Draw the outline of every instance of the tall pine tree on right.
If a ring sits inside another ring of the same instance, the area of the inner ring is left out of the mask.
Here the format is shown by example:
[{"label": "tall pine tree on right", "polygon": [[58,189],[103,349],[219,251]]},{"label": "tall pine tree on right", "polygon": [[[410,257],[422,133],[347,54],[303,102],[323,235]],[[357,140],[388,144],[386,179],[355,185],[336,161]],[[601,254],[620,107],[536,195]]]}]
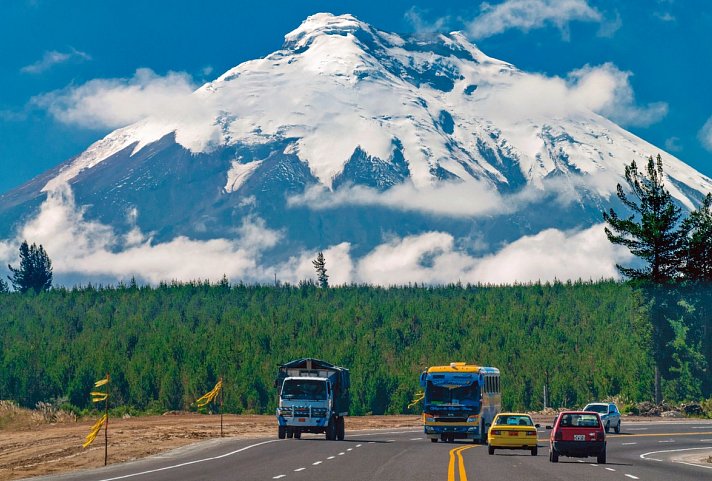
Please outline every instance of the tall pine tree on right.
[{"label": "tall pine tree on right", "polygon": [[712,359],[711,323],[709,305],[712,282],[712,195],[708,194],[699,207],[683,219],[682,211],[666,188],[662,157],[654,158],[650,156],[643,172],[634,161],[625,167],[626,190],[621,184],[617,184],[617,197],[630,211],[627,216],[621,216],[612,208],[602,214],[606,223],[605,232],[610,242],[624,246],[639,259],[631,266],[616,265],[622,275],[640,288],[647,302],[649,319],[652,332],[652,350],[655,366],[654,399],[659,404],[663,398],[661,379],[669,380],[676,398],[709,396],[712,389],[710,370]]}]

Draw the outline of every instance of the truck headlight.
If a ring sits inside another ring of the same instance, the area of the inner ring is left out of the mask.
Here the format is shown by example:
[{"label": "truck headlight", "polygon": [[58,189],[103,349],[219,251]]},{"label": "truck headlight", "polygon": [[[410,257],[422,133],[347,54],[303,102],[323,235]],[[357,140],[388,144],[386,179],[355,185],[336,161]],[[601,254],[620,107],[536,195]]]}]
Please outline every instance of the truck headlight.
[{"label": "truck headlight", "polygon": [[279,407],[278,410],[279,414],[283,416],[291,416],[292,412],[292,408],[290,407]]}]

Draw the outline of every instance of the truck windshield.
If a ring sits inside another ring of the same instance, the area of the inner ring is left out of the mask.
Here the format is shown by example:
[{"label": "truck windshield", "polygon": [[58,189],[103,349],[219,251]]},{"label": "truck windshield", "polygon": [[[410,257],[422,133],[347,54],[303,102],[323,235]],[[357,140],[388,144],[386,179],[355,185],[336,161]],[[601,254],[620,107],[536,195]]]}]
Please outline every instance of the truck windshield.
[{"label": "truck windshield", "polygon": [[456,404],[473,406],[479,404],[479,386],[476,382],[468,386],[457,387],[451,389],[446,387],[436,386],[428,382],[426,393],[426,402],[433,405],[442,404]]},{"label": "truck windshield", "polygon": [[327,396],[326,387],[326,382],[321,380],[298,380],[286,380],[283,385],[282,396],[283,399],[303,400],[326,400]]}]

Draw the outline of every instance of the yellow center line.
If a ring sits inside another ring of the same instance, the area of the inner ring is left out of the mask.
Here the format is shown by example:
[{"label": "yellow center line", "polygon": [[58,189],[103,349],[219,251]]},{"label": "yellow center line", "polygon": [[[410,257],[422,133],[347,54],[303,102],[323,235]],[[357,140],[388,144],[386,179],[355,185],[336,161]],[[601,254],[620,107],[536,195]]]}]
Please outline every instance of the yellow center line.
[{"label": "yellow center line", "polygon": [[[618,439],[624,439],[640,437],[659,437],[682,436],[688,436],[692,435],[695,436],[712,435],[712,431],[708,432],[702,432],[674,433],[657,433],[635,434],[629,434],[607,435],[606,436],[607,439],[615,438]],[[548,442],[550,438],[539,438],[537,442]]]},{"label": "yellow center line", "polygon": [[459,478],[460,481],[467,481],[466,471],[463,458],[461,453],[465,450],[477,447],[477,445],[473,445],[469,446],[461,446],[450,450],[449,455],[448,477],[448,481],[455,481],[455,469],[457,464]]}]

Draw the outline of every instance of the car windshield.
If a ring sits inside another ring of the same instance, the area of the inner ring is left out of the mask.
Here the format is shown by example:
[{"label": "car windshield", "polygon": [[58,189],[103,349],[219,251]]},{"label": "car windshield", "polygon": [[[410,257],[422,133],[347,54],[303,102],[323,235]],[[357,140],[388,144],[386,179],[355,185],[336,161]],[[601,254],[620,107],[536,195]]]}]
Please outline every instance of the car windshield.
[{"label": "car windshield", "polygon": [[530,417],[525,415],[501,415],[496,418],[495,425],[510,425],[529,426],[533,426],[533,423]]},{"label": "car windshield", "polygon": [[282,392],[282,398],[286,399],[303,400],[326,400],[326,382],[321,380],[285,380]]},{"label": "car windshield", "polygon": [[569,427],[598,427],[599,425],[598,417],[593,414],[563,414],[561,418],[559,426],[564,428]]},{"label": "car windshield", "polygon": [[608,406],[606,405],[594,404],[588,404],[584,409],[584,411],[590,411],[604,414],[608,412]]}]

